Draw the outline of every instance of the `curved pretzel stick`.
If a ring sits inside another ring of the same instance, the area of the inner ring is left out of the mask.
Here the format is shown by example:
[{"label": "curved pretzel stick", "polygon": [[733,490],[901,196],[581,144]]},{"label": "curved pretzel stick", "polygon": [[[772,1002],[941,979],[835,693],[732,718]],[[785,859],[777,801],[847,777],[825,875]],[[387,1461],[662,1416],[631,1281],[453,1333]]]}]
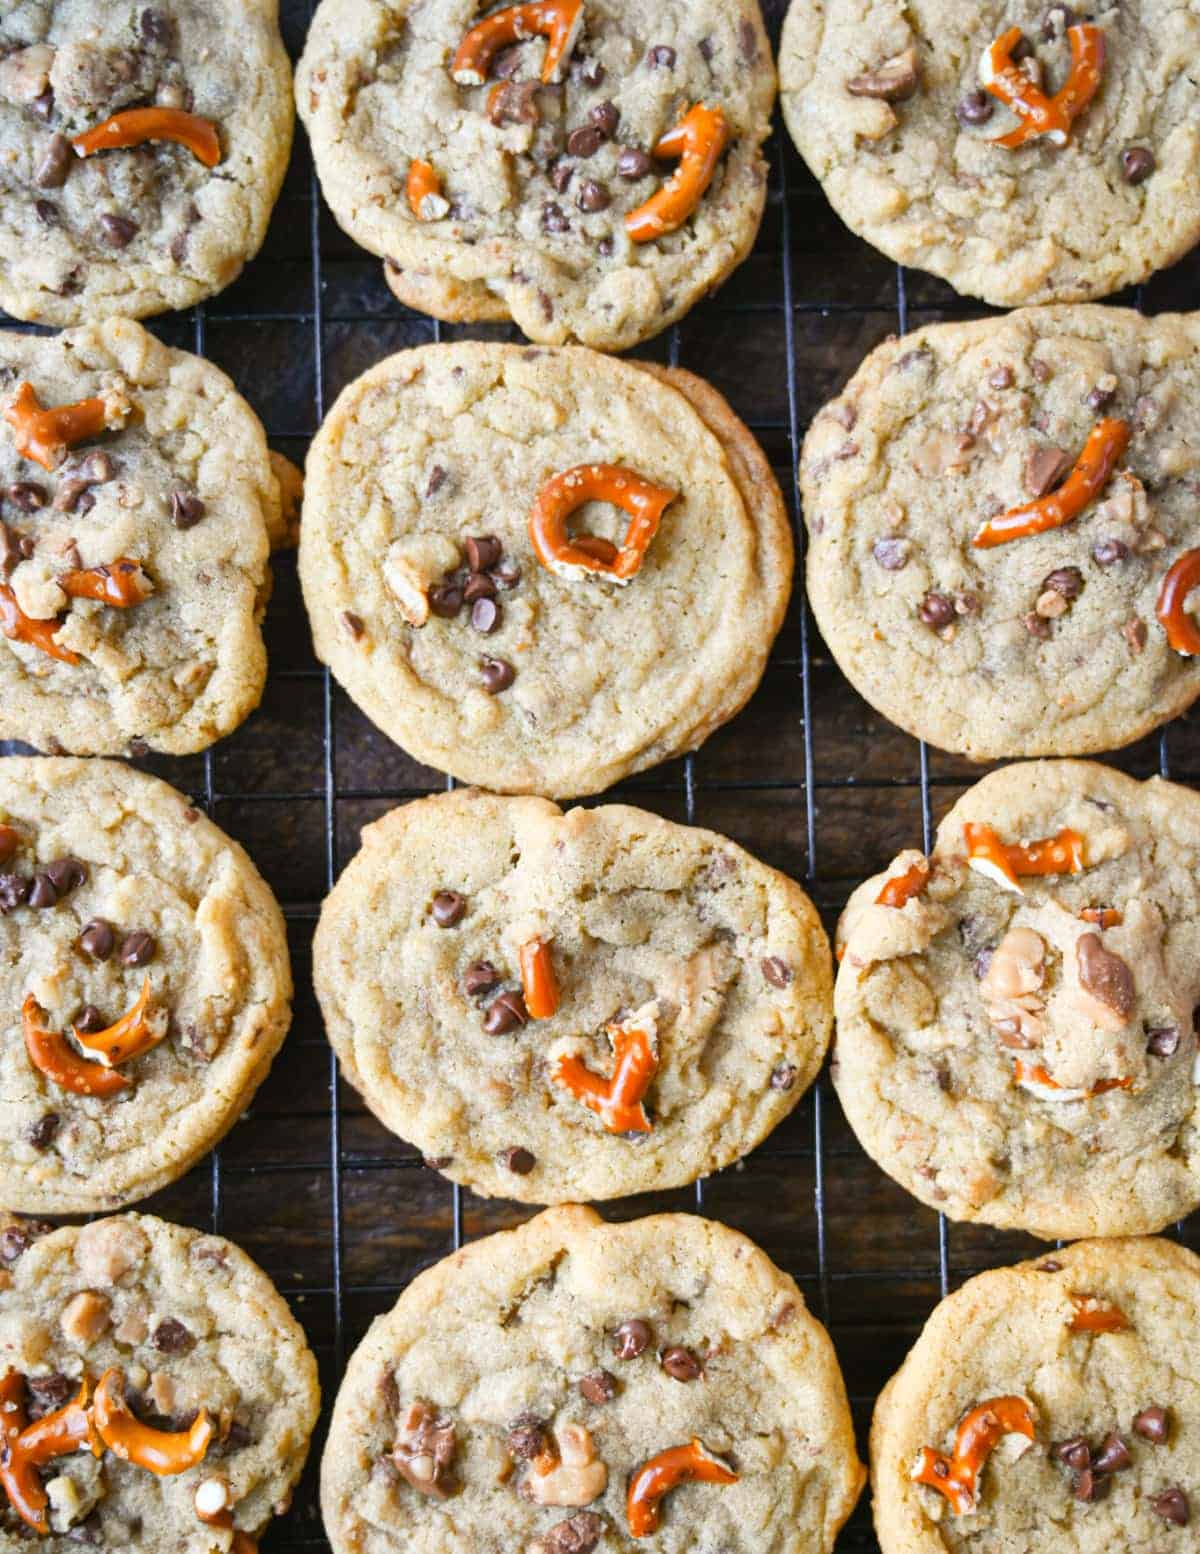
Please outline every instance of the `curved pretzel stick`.
[{"label": "curved pretzel stick", "polygon": [[1066,145],[1074,120],[1095,96],[1101,81],[1105,59],[1105,44],[1103,30],[1090,24],[1078,24],[1067,28],[1072,54],[1071,70],[1062,88],[1051,99],[1017,65],[1011,54],[1023,35],[1019,27],[1013,27],[989,46],[980,64],[980,81],[987,91],[1007,105],[1023,121],[1017,128],[991,142],[1006,149],[1017,149],[1032,138],[1045,136],[1058,146]]},{"label": "curved pretzel stick", "polygon": [[1128,421],[1106,418],[1096,423],[1071,473],[1057,491],[986,521],[977,532],[972,542],[975,547],[990,548],[1059,527],[1073,519],[1102,492],[1128,446],[1131,430]]},{"label": "curved pretzel stick", "polygon": [[32,994],[25,998],[22,1011],[24,1041],[31,1064],[51,1082],[72,1093],[107,1099],[128,1087],[129,1080],[99,1063],[87,1061],[77,1054],[62,1034],[47,1030],[42,1023],[43,1012]]},{"label": "curved pretzel stick", "polygon": [[174,108],[151,107],[128,109],[116,114],[71,141],[78,156],[87,157],[104,150],[126,148],[152,141],[168,141],[184,146],[207,167],[212,168],[221,160],[220,142],[215,124],[206,118]]},{"label": "curved pretzel stick", "polygon": [[679,165],[659,190],[640,206],[628,213],[625,219],[627,233],[631,240],[638,243],[651,241],[676,230],[684,224],[695,210],[712,181],[721,155],[730,139],[728,124],[721,109],[697,104],[653,148],[654,157],[679,159]]},{"label": "curved pretzel stick", "polygon": [[631,1476],[627,1492],[626,1507],[630,1533],[636,1538],[648,1537],[658,1529],[661,1516],[661,1503],[666,1494],[682,1483],[698,1481],[727,1485],[738,1481],[738,1476],[726,1462],[709,1451],[697,1437],[686,1444],[669,1448],[648,1460]]},{"label": "curved pretzel stick", "polygon": [[573,49],[583,20],[583,0],[534,0],[534,3],[515,5],[487,16],[464,36],[450,65],[450,75],[459,85],[480,86],[486,83],[495,55],[503,48],[539,35],[547,37],[548,43],[542,71],[542,81],[547,84],[560,80],[561,68]]},{"label": "curved pretzel stick", "polygon": [[[667,507],[677,498],[677,492],[655,485],[634,472],[619,466],[593,464],[579,466],[551,478],[540,490],[529,521],[530,538],[539,562],[548,569],[569,578],[591,573],[624,584],[638,572]],[[590,501],[609,502],[631,515],[624,542],[611,558],[592,536],[581,537],[586,544],[569,539],[566,522],[576,510]]]},{"label": "curved pretzel stick", "polygon": [[86,598],[99,601],[114,607],[127,608],[144,601],[152,591],[152,586],[139,561],[122,556],[109,563],[71,571],[54,578],[68,596]]},{"label": "curved pretzel stick", "polygon": [[97,397],[58,407],[43,408],[31,383],[22,381],[4,412],[4,418],[14,429],[14,442],[18,453],[52,472],[63,460],[69,448],[82,441],[96,437],[113,425],[104,400]]},{"label": "curved pretzel stick", "polygon": [[77,1027],[72,1030],[75,1040],[88,1051],[95,1054],[100,1064],[110,1069],[145,1053],[161,1041],[166,1031],[166,1021],[162,1020],[157,1030],[147,1018],[150,1002],[150,978],[146,976],[138,1000],[114,1024],[107,1028],[90,1034],[81,1032]]},{"label": "curved pretzel stick", "polygon": [[1156,616],[1164,628],[1169,646],[1177,652],[1189,656],[1200,654],[1200,629],[1194,619],[1188,616],[1185,607],[1188,596],[1200,583],[1200,547],[1186,552],[1175,561],[1163,578],[1156,601]]},{"label": "curved pretzel stick", "polygon": [[27,643],[62,662],[75,665],[80,662],[79,655],[56,641],[56,634],[65,623],[58,617],[47,620],[34,619],[25,615],[18,604],[15,593],[8,584],[0,584],[0,632],[11,640]]},{"label": "curved pretzel stick", "polygon": [[568,1090],[586,1107],[598,1115],[606,1130],[615,1133],[651,1131],[651,1124],[642,1103],[659,1066],[652,1042],[654,1021],[644,1020],[647,1029],[631,1021],[607,1025],[607,1031],[613,1046],[614,1066],[612,1075],[605,1079],[594,1073],[576,1056],[560,1056],[552,1075],[553,1081]]},{"label": "curved pretzel stick", "polygon": [[990,824],[967,822],[963,828],[969,866],[1006,888],[1021,893],[1018,876],[1041,876],[1081,872],[1086,868],[1084,836],[1072,829],[1064,827],[1055,836],[1026,844],[1003,844]]},{"label": "curved pretzel stick", "polygon": [[96,1390],[93,1411],[96,1427],[103,1442],[118,1457],[161,1476],[172,1476],[187,1471],[202,1460],[216,1432],[206,1410],[201,1410],[189,1428],[178,1432],[159,1431],[138,1421],[129,1410],[124,1399],[124,1379],[120,1370],[112,1368],[105,1371]]},{"label": "curved pretzel stick", "polygon": [[1036,1432],[1030,1405],[1019,1396],[1002,1396],[982,1403],[965,1415],[958,1427],[952,1456],[948,1457],[925,1446],[912,1473],[912,1479],[935,1489],[945,1496],[956,1515],[967,1515],[976,1509],[979,1476],[994,1447],[1005,1434],[1018,1434],[1033,1442]]}]

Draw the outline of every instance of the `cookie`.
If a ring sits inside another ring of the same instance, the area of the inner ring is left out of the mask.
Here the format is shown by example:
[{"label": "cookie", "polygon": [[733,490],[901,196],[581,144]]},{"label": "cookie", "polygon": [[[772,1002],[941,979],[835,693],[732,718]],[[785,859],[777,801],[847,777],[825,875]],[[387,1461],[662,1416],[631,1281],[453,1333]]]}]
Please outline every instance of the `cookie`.
[{"label": "cookie", "polygon": [[240,1249],[222,1237],[176,1226],[147,1215],[128,1214],[59,1229],[14,1223],[0,1233],[0,1386],[7,1448],[0,1476],[0,1550],[26,1550],[31,1539],[48,1554],[75,1554],[81,1545],[103,1549],[176,1550],[181,1554],[253,1554],[259,1532],[287,1506],[303,1465],[319,1405],[316,1365],[301,1328],[268,1278]]},{"label": "cookie", "polygon": [[779,49],[784,117],[794,141],[843,222],[892,259],[943,277],[959,291],[999,306],[1091,300],[1138,282],[1181,257],[1200,239],[1200,83],[1193,68],[1200,51],[1200,10],[1192,0],[1105,0],[1087,11],[1031,0],[962,4],[955,0],[884,0],[865,8],[859,0],[792,0]]},{"label": "cookie", "polygon": [[203,749],[238,726],[259,703],[267,670],[260,623],[270,589],[269,535],[283,531],[280,492],[260,423],[223,373],[201,358],[164,346],[135,322],[113,319],[50,338],[0,331],[0,738],[22,740],[59,754],[186,753]]},{"label": "cookie", "polygon": [[322,190],[339,223],[362,247],[388,261],[388,280],[402,301],[445,319],[512,319],[531,339],[553,345],[576,342],[608,350],[626,349],[674,323],[743,261],[754,243],[766,200],[766,165],[762,155],[775,94],[774,66],[756,0],[550,0],[550,4],[508,6],[481,17],[479,0],[322,0],[296,75],[297,104],[311,140]]},{"label": "cookie", "polygon": [[847,1117],[867,1152],[911,1193],[952,1217],[1020,1229],[1048,1238],[1158,1231],[1200,1204],[1194,1009],[1200,1001],[1200,796],[1158,778],[1142,783],[1094,763],[1058,761],[1007,767],[976,783],[944,817],[929,861],[911,850],[853,894],[840,929],[842,963],[834,995],[838,1030],[834,1082]]},{"label": "cookie", "polygon": [[1050,1546],[1064,1554],[1087,1554],[1100,1549],[1193,1549],[1200,1496],[1200,1454],[1194,1434],[1199,1399],[1194,1338],[1200,1309],[1200,1260],[1181,1246],[1158,1239],[1081,1242],[1032,1262],[980,1274],[939,1304],[901,1368],[878,1400],[870,1441],[875,1522],[882,1554],[959,1554],[980,1549],[1036,1554]]},{"label": "cookie", "polygon": [[522,1227],[477,1241],[418,1276],[388,1315],[378,1318],[352,1358],[338,1395],[322,1466],[322,1510],[333,1552],[493,1547],[562,1554],[644,1547],[651,1550],[720,1549],[732,1554],[827,1554],[863,1483],[843,1383],[827,1333],[808,1313],[796,1284],[745,1237],[711,1221],[673,1213],[610,1226],[585,1207],[546,1210]]},{"label": "cookie", "polygon": [[622,777],[695,747],[740,709],[757,685],[791,592],[792,542],[786,511],[765,455],[719,395],[690,374],[634,366],[586,351],[465,343],[400,352],[350,384],[332,408],[308,456],[299,567],[317,653],[368,717],[418,759],[491,790],[576,795],[600,791]]},{"label": "cookie", "polygon": [[821,632],[847,678],[885,716],[919,738],[979,761],[1013,756],[1088,754],[1125,745],[1185,710],[1200,690],[1200,629],[1185,605],[1200,565],[1195,532],[1196,493],[1200,486],[1200,315],[1148,318],[1112,307],[1076,306],[1027,310],[1002,318],[933,326],[872,351],[841,395],[818,415],[804,444],[801,479],[809,535],[808,590]]},{"label": "cookie", "polygon": [[260,248],[289,160],[293,122],[290,67],[279,35],[277,0],[173,0],[157,6],[96,4],[91,0],[51,0],[37,5],[6,6],[0,18],[0,307],[19,318],[63,327],[118,316],[139,317],[189,306],[227,287]]},{"label": "cookie", "polygon": [[404,805],[363,830],[363,847],[324,905],[314,944],[314,978],[328,1033],[346,1074],[384,1124],[416,1144],[428,1160],[477,1192],[541,1203],[604,1198],[685,1184],[746,1154],[787,1114],[816,1075],[831,1036],[829,948],[814,908],[801,888],[722,837],[621,805],[564,812],[545,800],[460,790]]},{"label": "cookie", "polygon": [[145,1196],[179,1177],[227,1131],[248,1105],[288,1029],[292,988],[283,920],[274,899],[243,850],[165,783],[116,762],[14,757],[0,761],[0,930],[4,1019],[0,1064],[0,1202],[17,1211],[61,1213],[115,1208]]}]

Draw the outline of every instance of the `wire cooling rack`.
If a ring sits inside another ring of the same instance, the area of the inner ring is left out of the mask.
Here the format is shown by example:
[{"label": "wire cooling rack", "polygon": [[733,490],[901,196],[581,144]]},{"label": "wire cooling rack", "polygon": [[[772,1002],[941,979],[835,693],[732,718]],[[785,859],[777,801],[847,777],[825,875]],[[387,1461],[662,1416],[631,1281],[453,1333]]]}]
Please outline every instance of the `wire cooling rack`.
[{"label": "wire cooling rack", "polygon": [[[266,627],[271,668],[263,705],[241,730],[201,757],[138,761],[188,793],[247,848],[283,903],[297,984],[295,1025],[253,1107],[213,1155],[145,1208],[231,1236],[264,1266],[290,1301],[320,1359],[328,1412],[348,1351],[419,1270],[469,1239],[522,1221],[532,1211],[454,1188],[372,1119],[338,1075],[311,990],[310,943],[321,900],[357,847],[360,827],[398,803],[447,785],[444,776],[413,761],[370,726],[313,658],[292,555],[278,556]],[[830,928],[853,885],[919,839],[928,848],[936,821],[980,770],[916,742],[879,718],[843,681],[810,623],[799,586],[760,690],[742,714],[694,755],[658,768],[606,795],[723,832],[805,884]],[[939,1298],[973,1272],[1026,1256],[1038,1245],[1020,1235],[949,1223],[909,1198],[866,1158],[846,1126],[825,1074],[788,1119],[748,1160],[687,1190],[640,1196],[603,1207],[609,1218],[672,1209],[705,1213],[748,1233],[797,1280],[835,1340],[860,1431],[861,1453],[872,1404]],[[721,292],[637,355],[693,369],[724,391],[767,450],[790,504],[803,554],[797,479],[798,450],[813,414],[882,338],[935,320],[986,313],[931,277],[898,269],[842,228],[780,128],[771,142],[768,214],[753,255]],[[399,307],[385,286],[380,267],[339,232],[322,204],[302,134],[265,249],[235,286],[204,307],[151,324],[161,338],[209,357],[228,372],[263,418],[273,445],[299,462],[329,403],[344,384],[391,351],[444,338],[510,338],[507,328],[447,328]],[[1112,759],[1133,774],[1200,779],[1200,739],[1187,718]],[[291,1510],[264,1537],[264,1554],[325,1550],[315,1490],[322,1430]],[[1200,254],[1121,301],[1159,312],[1200,303]],[[877,1552],[865,1500],[838,1542],[839,1554]],[[310,0],[283,0],[284,39],[298,57],[312,12]],[[764,11],[776,42],[786,0],[766,0]]]}]

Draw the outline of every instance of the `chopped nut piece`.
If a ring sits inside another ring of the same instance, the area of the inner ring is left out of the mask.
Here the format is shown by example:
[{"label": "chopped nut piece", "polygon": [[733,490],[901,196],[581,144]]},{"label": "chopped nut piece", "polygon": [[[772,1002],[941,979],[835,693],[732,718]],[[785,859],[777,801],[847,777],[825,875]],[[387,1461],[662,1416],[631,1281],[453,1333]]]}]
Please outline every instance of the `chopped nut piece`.
[{"label": "chopped nut piece", "polygon": [[543,1506],[578,1507],[588,1505],[605,1492],[609,1475],[604,1462],[597,1457],[590,1432],[582,1425],[568,1424],[556,1432],[557,1462],[545,1457],[535,1461],[520,1484],[521,1497]]},{"label": "chopped nut piece", "polygon": [[592,1554],[604,1531],[604,1522],[601,1516],[593,1512],[581,1512],[557,1524],[528,1545],[526,1554]]},{"label": "chopped nut piece", "polygon": [[94,1221],[80,1229],[75,1246],[75,1261],[90,1284],[113,1286],[125,1275],[140,1267],[149,1249],[149,1244],[143,1232],[134,1225],[119,1219]]},{"label": "chopped nut piece", "polygon": [[104,1333],[110,1324],[110,1303],[107,1297],[92,1291],[82,1291],[71,1298],[63,1310],[60,1323],[64,1335],[70,1342],[84,1346],[88,1345]]}]

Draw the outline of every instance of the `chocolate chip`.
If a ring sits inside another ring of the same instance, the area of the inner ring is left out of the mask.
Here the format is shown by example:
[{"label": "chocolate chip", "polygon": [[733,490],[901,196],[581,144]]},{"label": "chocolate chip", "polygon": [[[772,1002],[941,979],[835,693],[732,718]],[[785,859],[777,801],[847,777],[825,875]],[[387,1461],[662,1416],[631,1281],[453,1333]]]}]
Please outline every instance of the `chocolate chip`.
[{"label": "chocolate chip", "polygon": [[583,1376],[579,1383],[579,1390],[584,1399],[596,1405],[603,1405],[614,1398],[618,1389],[617,1379],[606,1369],[597,1369]]},{"label": "chocolate chip", "polygon": [[616,166],[618,174],[623,178],[633,182],[649,175],[653,168],[653,161],[644,151],[635,147],[626,147],[619,153]]},{"label": "chocolate chip", "polygon": [[32,888],[32,880],[15,874],[2,874],[0,878],[0,915],[4,915],[27,902]]},{"label": "chocolate chip", "polygon": [[[55,495],[54,504],[55,511],[72,512],[80,510],[85,514],[94,504],[94,499],[91,495],[87,482],[80,477],[71,477],[62,480]],[[82,506],[84,498],[91,497],[91,501]]]},{"label": "chocolate chip", "polygon": [[115,249],[125,249],[140,230],[138,224],[127,217],[110,213],[103,213],[99,219],[99,223],[102,241],[108,246]]},{"label": "chocolate chip", "polygon": [[1135,1001],[1134,976],[1125,961],[1105,948],[1098,933],[1086,933],[1076,941],[1076,957],[1080,982],[1083,988],[1125,1020],[1132,1012]]},{"label": "chocolate chip", "polygon": [[1049,620],[1034,612],[1030,612],[1023,617],[1023,624],[1027,632],[1037,640],[1048,640],[1052,634]]},{"label": "chocolate chip", "polygon": [[1050,7],[1044,15],[1041,27],[1041,36],[1044,41],[1049,42],[1065,35],[1068,28],[1078,23],[1077,13],[1070,6],[1056,5]]},{"label": "chocolate chip", "polygon": [[353,612],[347,610],[341,612],[340,618],[343,625],[355,641],[360,640],[365,632],[365,624],[362,618]]},{"label": "chocolate chip", "polygon": [[1002,364],[989,375],[988,382],[989,386],[997,390],[1003,390],[1011,387],[1014,381],[1014,374],[1012,368],[1007,364]]},{"label": "chocolate chip", "polygon": [[161,1352],[169,1354],[180,1354],[189,1350],[193,1344],[193,1338],[188,1329],[177,1319],[168,1317],[159,1322],[151,1336],[151,1341],[154,1347]]},{"label": "chocolate chip", "polygon": [[504,659],[493,657],[485,657],[480,663],[480,674],[483,688],[489,695],[497,695],[511,686],[516,678],[516,672],[511,663]]},{"label": "chocolate chip", "polygon": [[482,573],[488,571],[499,563],[503,554],[501,541],[494,535],[468,537],[464,542],[464,549],[470,571],[474,573]]},{"label": "chocolate chip", "polygon": [[883,538],[875,542],[873,549],[874,560],[885,570],[894,571],[902,570],[907,564],[910,557],[910,546],[908,541],[894,538]]},{"label": "chocolate chip", "polygon": [[86,924],[79,937],[80,948],[97,961],[106,961],[111,955],[115,946],[115,934],[112,925],[104,919],[94,918]]},{"label": "chocolate chip", "polygon": [[1169,1433],[1169,1424],[1166,1410],[1159,1406],[1150,1406],[1137,1414],[1132,1421],[1134,1431],[1141,1437],[1154,1444],[1161,1444],[1166,1441]]},{"label": "chocolate chip", "polygon": [[48,498],[44,487],[34,482],[20,482],[9,485],[6,493],[8,500],[21,511],[29,513],[42,509],[47,505]]},{"label": "chocolate chip", "polygon": [[1091,388],[1083,400],[1084,405],[1094,412],[1098,412],[1108,406],[1116,397],[1116,387],[1098,384]]},{"label": "chocolate chip", "polygon": [[151,934],[142,930],[134,930],[123,939],[118,952],[118,959],[121,964],[128,967],[140,967],[146,965],[153,959],[157,949],[157,942]]},{"label": "chocolate chip", "polygon": [[846,91],[852,95],[880,100],[890,103],[905,101],[913,96],[919,84],[919,72],[915,52],[910,50],[876,69],[847,80]]},{"label": "chocolate chip", "polygon": [[1189,1523],[1190,1511],[1188,1497],[1182,1488],[1176,1486],[1168,1489],[1152,1500],[1152,1507],[1160,1516],[1173,1525],[1182,1527]]},{"label": "chocolate chip", "polygon": [[769,984],[780,989],[787,987],[792,982],[793,972],[788,963],[779,957],[772,956],[763,958],[760,964],[763,975]]},{"label": "chocolate chip", "polygon": [[611,139],[617,130],[620,119],[620,112],[611,101],[607,100],[592,107],[589,113],[589,120],[601,133],[605,140]]},{"label": "chocolate chip", "polygon": [[571,156],[580,159],[589,158],[597,152],[605,140],[604,134],[595,125],[579,126],[569,134],[566,144],[567,153]]},{"label": "chocolate chip", "polygon": [[520,68],[522,60],[522,50],[520,44],[514,44],[497,52],[493,59],[492,66],[492,74],[501,79],[506,80],[516,75]]},{"label": "chocolate chip", "polygon": [[467,908],[467,900],[462,894],[452,891],[440,891],[434,896],[430,911],[435,922],[440,928],[447,929],[455,926],[464,918]]},{"label": "chocolate chip", "polygon": [[35,172],[34,181],[37,187],[47,189],[61,188],[65,184],[74,156],[69,142],[64,135],[56,133],[50,138],[45,152]]},{"label": "chocolate chip", "polygon": [[714,57],[714,46],[710,37],[707,36],[698,41],[697,48],[706,64],[710,65]]},{"label": "chocolate chip", "polygon": [[43,1151],[49,1147],[60,1125],[60,1119],[57,1113],[47,1112],[26,1127],[24,1137],[36,1150]]},{"label": "chocolate chip", "polygon": [[1131,185],[1138,185],[1147,179],[1156,169],[1156,157],[1147,147],[1128,147],[1121,153],[1121,164],[1122,174],[1126,182]]},{"label": "chocolate chip", "polygon": [[77,1388],[64,1373],[54,1373],[47,1376],[26,1376],[26,1386],[29,1398],[29,1414],[31,1419],[38,1419],[61,1408]]},{"label": "chocolate chip", "polygon": [[614,1335],[613,1344],[614,1352],[619,1359],[628,1360],[640,1356],[653,1340],[653,1330],[649,1323],[639,1318],[633,1318],[625,1321],[618,1326]]},{"label": "chocolate chip", "polygon": [[447,479],[447,471],[441,466],[435,465],[430,472],[425,491],[426,499],[432,498],[442,487]]},{"label": "chocolate chip", "polygon": [[1045,577],[1041,586],[1041,591],[1053,591],[1068,600],[1073,600],[1081,593],[1084,581],[1082,572],[1076,567],[1057,568]]},{"label": "chocolate chip", "polygon": [[564,233],[570,231],[570,223],[560,206],[554,202],[548,202],[543,205],[542,212],[542,225],[544,230],[549,233]]},{"label": "chocolate chip", "polygon": [[193,492],[182,486],[173,490],[171,497],[171,513],[173,524],[177,529],[186,530],[194,526],[204,517],[206,510],[204,502]]},{"label": "chocolate chip", "polygon": [[565,193],[574,175],[574,168],[571,163],[560,159],[553,163],[549,170],[549,177],[552,185],[559,194]]},{"label": "chocolate chip", "polygon": [[31,1243],[31,1238],[26,1231],[18,1227],[10,1227],[0,1232],[0,1262],[11,1264],[21,1256]]},{"label": "chocolate chip", "polygon": [[702,1373],[701,1364],[693,1352],[684,1346],[670,1346],[661,1352],[660,1363],[663,1370],[674,1379],[681,1382],[688,1382],[699,1378]]},{"label": "chocolate chip", "polygon": [[1049,1273],[1053,1273],[1061,1271],[1063,1265],[1055,1259],[1047,1259],[1037,1265],[1037,1270]]},{"label": "chocolate chip", "polygon": [[439,617],[448,619],[456,617],[461,610],[464,602],[464,589],[457,584],[442,583],[429,588],[427,597],[432,612]]},{"label": "chocolate chip", "polygon": [[54,110],[54,93],[52,88],[47,87],[44,91],[30,101],[29,106],[43,122],[49,122]]},{"label": "chocolate chip", "polygon": [[662,45],[655,45],[649,51],[647,57],[648,62],[651,68],[660,68],[673,69],[676,63],[676,50],[670,46]]},{"label": "chocolate chip", "polygon": [[1056,447],[1041,447],[1033,450],[1026,459],[1024,470],[1024,483],[1028,491],[1036,498],[1046,495],[1059,484],[1071,468],[1072,460],[1063,449]]},{"label": "chocolate chip", "polygon": [[463,591],[465,602],[471,603],[480,598],[495,598],[497,591],[497,587],[493,579],[485,573],[474,573],[468,578]]},{"label": "chocolate chip", "polygon": [[82,1034],[93,1034],[106,1028],[106,1022],[104,1017],[96,1006],[91,1003],[84,1005],[72,1023]]},{"label": "chocolate chip", "polygon": [[1180,1043],[1180,1030],[1176,1027],[1162,1027],[1149,1030],[1146,1050],[1148,1054],[1164,1058],[1172,1056],[1178,1050]]},{"label": "chocolate chip", "polygon": [[930,591],[924,596],[918,611],[920,621],[934,629],[949,625],[955,617],[955,608],[952,600],[945,595],[936,591]]},{"label": "chocolate chip", "polygon": [[1129,548],[1123,541],[1113,539],[1096,542],[1092,550],[1092,556],[1098,565],[1108,567],[1126,560],[1130,554]]},{"label": "chocolate chip", "polygon": [[487,1035],[504,1035],[528,1022],[528,1013],[522,993],[513,991],[507,991],[499,994],[487,1008],[483,1022],[483,1029]]},{"label": "chocolate chip", "polygon": [[593,58],[579,59],[572,69],[572,75],[589,87],[594,88],[599,87],[606,78],[606,70],[602,63]]},{"label": "chocolate chip", "polygon": [[955,112],[959,123],[965,126],[975,126],[987,122],[993,116],[995,105],[993,99],[989,94],[981,90],[975,90],[964,95],[957,105]]},{"label": "chocolate chip", "polygon": [[41,872],[35,876],[27,898],[29,906],[41,910],[51,908],[57,904],[58,894],[47,873]]},{"label": "chocolate chip", "polygon": [[544,1424],[537,1416],[530,1413],[523,1413],[513,1420],[508,1432],[507,1444],[510,1455],[517,1460],[532,1460],[542,1454],[547,1444],[547,1437]]},{"label": "chocolate chip", "polygon": [[1035,50],[1027,36],[1023,32],[1009,51],[1011,59],[1015,62],[1019,62],[1034,55]]},{"label": "chocolate chip", "polygon": [[1116,1432],[1110,1432],[1104,1439],[1093,1459],[1092,1466],[1097,1473],[1112,1473],[1121,1471],[1130,1466],[1133,1460],[1126,1443]]},{"label": "chocolate chip", "polygon": [[605,185],[589,178],[582,183],[577,198],[577,203],[580,209],[588,213],[595,213],[606,209],[611,203],[611,197]]},{"label": "chocolate chip", "polygon": [[1074,1487],[1075,1498],[1084,1503],[1092,1503],[1104,1498],[1111,1488],[1111,1480],[1095,1473],[1092,1469],[1084,1467],[1076,1476]]},{"label": "chocolate chip", "polygon": [[512,1146],[503,1151],[500,1158],[503,1165],[514,1174],[521,1176],[530,1175],[536,1164],[536,1157],[529,1150],[519,1146]]},{"label": "chocolate chip", "polygon": [[500,982],[499,974],[490,961],[477,961],[467,967],[463,978],[464,988],[468,996],[475,997],[490,990]]},{"label": "chocolate chip", "polygon": [[471,626],[478,632],[485,635],[492,634],[501,625],[502,611],[498,602],[490,598],[478,598],[471,607]]},{"label": "chocolate chip", "polygon": [[139,25],[142,38],[146,43],[156,43],[166,47],[171,44],[173,37],[173,29],[170,17],[158,8],[147,8],[140,14]]},{"label": "chocolate chip", "polygon": [[507,123],[537,125],[541,120],[541,115],[536,99],[539,83],[532,81],[521,82],[505,81],[498,85],[488,98],[486,112],[490,123],[499,126]]},{"label": "chocolate chip", "polygon": [[53,861],[47,865],[45,871],[60,896],[65,895],[86,881],[87,877],[87,870],[85,865],[75,858],[68,856]]}]

